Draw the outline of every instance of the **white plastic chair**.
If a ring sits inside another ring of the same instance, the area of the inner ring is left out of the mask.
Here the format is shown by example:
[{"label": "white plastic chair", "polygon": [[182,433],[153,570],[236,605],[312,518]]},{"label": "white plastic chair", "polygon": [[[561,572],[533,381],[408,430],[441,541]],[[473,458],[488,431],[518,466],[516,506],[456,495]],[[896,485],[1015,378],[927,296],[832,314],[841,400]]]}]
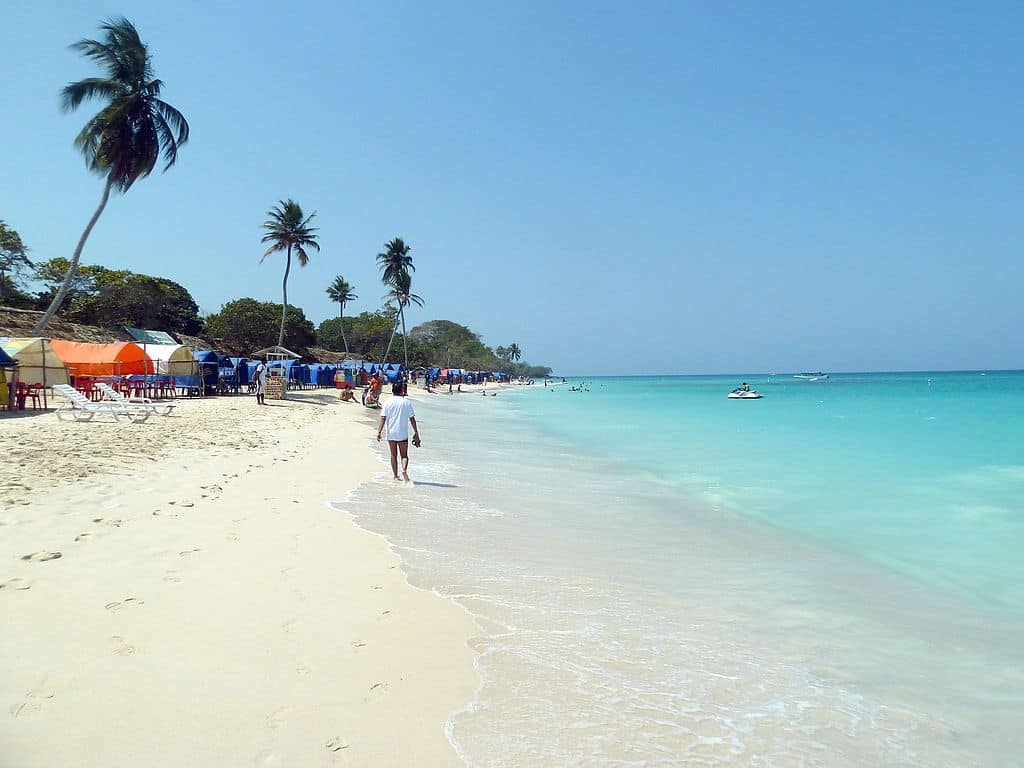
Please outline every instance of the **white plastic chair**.
[{"label": "white plastic chair", "polygon": [[123,404],[107,401],[93,402],[69,385],[63,384],[53,385],[54,392],[67,400],[56,412],[58,419],[63,420],[65,416],[69,416],[76,421],[90,421],[96,414],[109,416],[118,422],[120,416],[125,416],[135,423],[139,423],[146,420],[151,413],[147,410],[131,403]]},{"label": "white plastic chair", "polygon": [[154,404],[151,399],[144,397],[126,397],[121,393],[113,389],[109,384],[98,382],[95,387],[105,396],[103,402],[110,402],[127,406],[135,406],[161,416],[168,416],[177,405],[169,403]]}]

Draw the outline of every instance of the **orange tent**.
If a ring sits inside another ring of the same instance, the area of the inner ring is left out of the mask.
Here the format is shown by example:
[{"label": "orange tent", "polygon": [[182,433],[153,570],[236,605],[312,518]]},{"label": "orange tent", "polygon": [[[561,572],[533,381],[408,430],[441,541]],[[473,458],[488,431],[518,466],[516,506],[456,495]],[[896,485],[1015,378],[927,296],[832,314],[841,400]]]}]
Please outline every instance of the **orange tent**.
[{"label": "orange tent", "polygon": [[67,367],[70,374],[74,376],[105,376],[135,374],[142,374],[154,371],[154,366],[141,346],[130,342],[107,344],[99,344],[58,340],[51,340],[50,345],[53,351]]}]

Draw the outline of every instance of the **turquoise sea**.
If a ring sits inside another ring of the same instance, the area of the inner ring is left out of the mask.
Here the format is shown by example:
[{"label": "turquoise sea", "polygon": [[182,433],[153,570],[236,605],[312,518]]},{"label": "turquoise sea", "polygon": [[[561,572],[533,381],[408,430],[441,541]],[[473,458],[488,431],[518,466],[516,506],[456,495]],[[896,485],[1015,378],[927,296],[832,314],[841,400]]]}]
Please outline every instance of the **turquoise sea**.
[{"label": "turquoise sea", "polygon": [[[498,397],[414,395],[426,446],[413,454],[414,487],[368,482],[338,505],[365,527],[386,536],[401,555],[411,582],[455,600],[477,619],[481,690],[448,724],[450,740],[470,766],[1012,766],[1024,763],[1024,372],[841,374],[815,383],[779,376],[597,378],[501,391]],[[744,379],[765,396],[758,401],[730,401],[725,394]]]}]

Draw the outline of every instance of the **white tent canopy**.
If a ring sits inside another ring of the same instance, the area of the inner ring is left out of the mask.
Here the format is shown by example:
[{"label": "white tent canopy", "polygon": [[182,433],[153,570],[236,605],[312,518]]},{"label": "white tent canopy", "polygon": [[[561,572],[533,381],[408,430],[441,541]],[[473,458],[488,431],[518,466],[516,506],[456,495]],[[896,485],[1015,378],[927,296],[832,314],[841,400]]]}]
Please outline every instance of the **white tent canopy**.
[{"label": "white tent canopy", "polygon": [[62,361],[54,352],[46,339],[38,337],[0,337],[0,344],[6,353],[18,363],[18,380],[27,384],[41,384],[48,387],[58,384],[69,384],[67,369]]},{"label": "white tent canopy", "polygon": [[144,344],[143,347],[146,353],[152,361],[155,368],[155,373],[176,376],[192,376],[198,374],[198,364],[194,358],[192,351],[186,346],[174,344]]}]

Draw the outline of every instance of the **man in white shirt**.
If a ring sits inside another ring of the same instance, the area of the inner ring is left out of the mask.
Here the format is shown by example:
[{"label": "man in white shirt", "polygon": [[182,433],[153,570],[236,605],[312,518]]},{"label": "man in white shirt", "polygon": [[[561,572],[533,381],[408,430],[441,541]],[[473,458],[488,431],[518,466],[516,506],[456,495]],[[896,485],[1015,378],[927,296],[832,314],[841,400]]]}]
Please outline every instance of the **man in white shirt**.
[{"label": "man in white shirt", "polygon": [[414,446],[419,447],[421,443],[412,402],[406,396],[406,384],[400,381],[393,386],[393,395],[383,407],[377,435],[378,442],[382,439],[382,433],[386,430],[394,479],[399,481],[398,456],[400,452],[402,462],[402,479],[409,482],[408,463],[409,424],[412,424],[413,434],[412,442]]},{"label": "man in white shirt", "polygon": [[255,391],[258,406],[265,404],[265,395],[267,367],[263,361],[259,361],[254,371]]}]

